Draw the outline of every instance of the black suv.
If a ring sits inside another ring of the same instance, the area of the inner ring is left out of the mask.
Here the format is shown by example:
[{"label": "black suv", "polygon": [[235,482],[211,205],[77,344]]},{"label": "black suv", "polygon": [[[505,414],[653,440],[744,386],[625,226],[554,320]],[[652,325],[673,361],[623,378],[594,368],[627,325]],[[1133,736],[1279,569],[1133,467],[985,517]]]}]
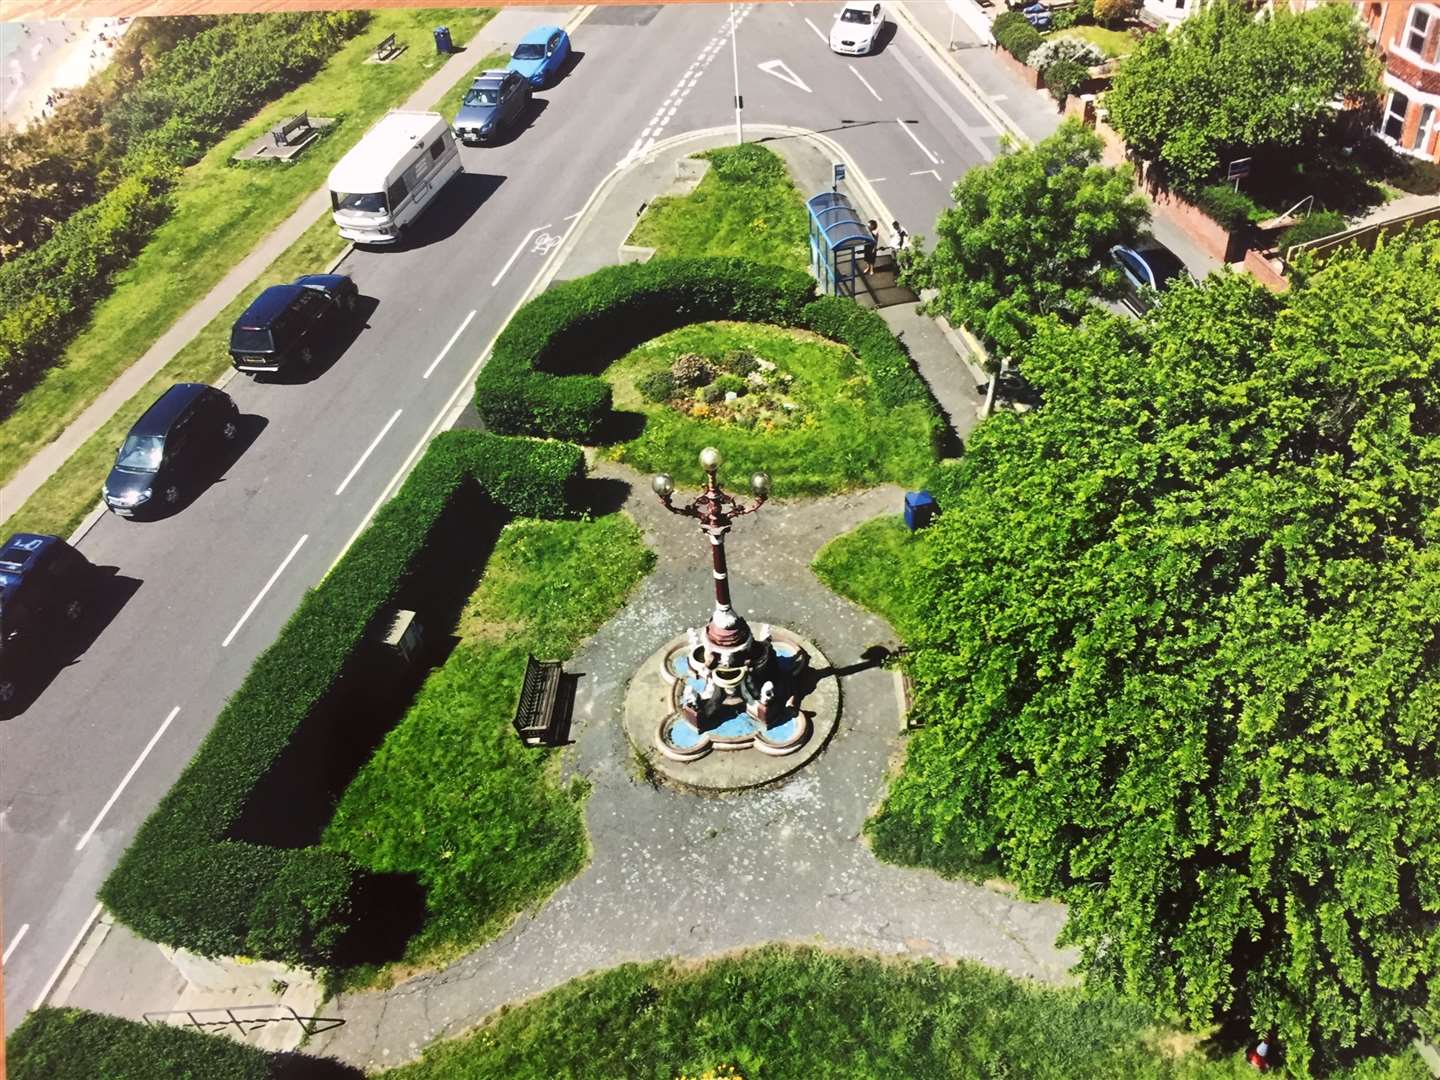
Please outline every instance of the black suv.
[{"label": "black suv", "polygon": [[116,461],[102,488],[102,497],[111,511],[122,517],[131,517],[154,508],[173,508],[180,500],[184,491],[211,467],[222,448],[236,439],[239,430],[237,406],[226,393],[204,384],[182,383],[173,385],[137,420],[117,453]]},{"label": "black suv", "polygon": [[86,596],[92,587],[93,567],[78,551],[56,536],[17,532],[0,547],[0,707],[12,703],[21,689],[23,676],[42,668],[44,653],[54,651],[55,637],[81,621]]},{"label": "black suv", "polygon": [[333,327],[338,317],[351,315],[358,306],[358,289],[347,275],[317,274],[301,276],[294,283],[268,287],[253,301],[232,327],[229,349],[235,369],[251,374],[279,372],[296,363],[309,364],[323,343],[324,330]]}]

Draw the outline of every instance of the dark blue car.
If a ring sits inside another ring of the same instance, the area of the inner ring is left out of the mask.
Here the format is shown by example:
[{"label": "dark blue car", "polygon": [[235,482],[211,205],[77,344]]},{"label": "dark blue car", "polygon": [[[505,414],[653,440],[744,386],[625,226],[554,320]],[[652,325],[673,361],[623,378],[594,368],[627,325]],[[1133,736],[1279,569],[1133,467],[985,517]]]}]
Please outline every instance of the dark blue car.
[{"label": "dark blue car", "polygon": [[527,33],[516,46],[507,69],[517,72],[535,88],[542,88],[551,84],[556,80],[571,54],[570,40],[565,30],[556,26],[540,26]]}]

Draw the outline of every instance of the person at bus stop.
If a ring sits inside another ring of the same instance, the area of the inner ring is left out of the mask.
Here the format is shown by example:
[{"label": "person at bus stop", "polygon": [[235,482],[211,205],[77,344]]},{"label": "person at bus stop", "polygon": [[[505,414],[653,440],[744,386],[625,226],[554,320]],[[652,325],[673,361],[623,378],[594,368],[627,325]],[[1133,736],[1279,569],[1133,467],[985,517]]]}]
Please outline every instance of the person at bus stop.
[{"label": "person at bus stop", "polygon": [[878,222],[872,218],[868,223],[869,235],[864,244],[862,259],[862,272],[867,275],[874,272],[878,242]]}]

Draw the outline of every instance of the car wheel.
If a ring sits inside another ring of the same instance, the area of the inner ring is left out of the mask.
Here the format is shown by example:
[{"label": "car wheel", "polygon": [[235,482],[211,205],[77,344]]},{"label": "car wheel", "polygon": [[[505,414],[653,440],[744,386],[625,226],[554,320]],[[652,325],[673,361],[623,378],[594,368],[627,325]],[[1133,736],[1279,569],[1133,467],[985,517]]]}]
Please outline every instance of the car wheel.
[{"label": "car wheel", "polygon": [[346,312],[352,314],[356,311],[358,304],[358,298],[356,294],[352,293],[346,293],[342,299],[342,303]]},{"label": "car wheel", "polygon": [[178,484],[172,483],[163,490],[163,499],[167,505],[173,506],[179,501],[181,493]]},{"label": "car wheel", "polygon": [[84,612],[84,607],[83,602],[78,599],[72,599],[66,606],[64,610],[65,617],[69,622],[74,623],[78,622],[83,616]]},{"label": "car wheel", "polygon": [[223,438],[227,441],[232,441],[238,436],[238,422],[233,418],[226,421],[222,427],[221,432]]}]

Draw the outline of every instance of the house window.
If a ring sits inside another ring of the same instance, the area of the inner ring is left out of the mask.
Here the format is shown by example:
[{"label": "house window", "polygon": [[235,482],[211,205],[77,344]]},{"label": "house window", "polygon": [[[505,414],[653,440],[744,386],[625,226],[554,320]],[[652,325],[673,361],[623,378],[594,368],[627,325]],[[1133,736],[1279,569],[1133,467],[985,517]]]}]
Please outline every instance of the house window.
[{"label": "house window", "polygon": [[1415,150],[1422,149],[1429,135],[1435,114],[1435,105],[1423,105],[1413,140],[1409,148]]},{"label": "house window", "polygon": [[1392,91],[1382,125],[1382,133],[1384,137],[1393,142],[1399,142],[1402,136],[1406,115],[1409,105],[1408,97],[1398,91]]},{"label": "house window", "polygon": [[1418,7],[1412,10],[1410,20],[1405,35],[1405,44],[1410,51],[1418,55],[1422,53],[1425,44],[1426,36],[1432,16],[1429,11]]}]

